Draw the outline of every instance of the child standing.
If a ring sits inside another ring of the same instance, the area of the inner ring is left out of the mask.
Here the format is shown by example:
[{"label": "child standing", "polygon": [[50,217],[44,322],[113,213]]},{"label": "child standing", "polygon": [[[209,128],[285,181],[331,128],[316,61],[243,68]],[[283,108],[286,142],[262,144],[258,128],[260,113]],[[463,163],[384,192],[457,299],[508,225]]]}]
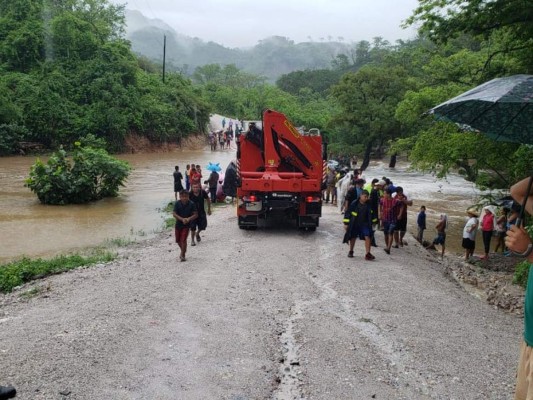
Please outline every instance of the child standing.
[{"label": "child standing", "polygon": [[343,220],[346,232],[343,243],[349,243],[349,250],[348,257],[352,258],[354,246],[357,238],[365,241],[365,249],[366,251],[365,260],[374,260],[375,258],[370,251],[371,243],[372,223],[377,221],[371,208],[368,203],[369,194],[367,190],[363,190],[358,200],[353,201],[346,212]]},{"label": "child standing", "polygon": [[417,239],[420,243],[423,243],[423,237],[424,231],[426,228],[426,208],[423,204],[420,208],[420,209],[419,213],[417,217],[417,224],[418,228]]}]

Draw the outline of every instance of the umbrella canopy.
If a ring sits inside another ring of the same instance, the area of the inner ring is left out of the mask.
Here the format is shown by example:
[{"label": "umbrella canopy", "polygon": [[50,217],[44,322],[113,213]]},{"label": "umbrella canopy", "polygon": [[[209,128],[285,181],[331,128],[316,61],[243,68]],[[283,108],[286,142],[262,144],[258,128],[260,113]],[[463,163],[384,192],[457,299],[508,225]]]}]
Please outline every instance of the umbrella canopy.
[{"label": "umbrella canopy", "polygon": [[209,162],[208,166],[206,168],[207,170],[212,171],[218,172],[222,170],[222,169],[219,165],[219,163],[213,163]]},{"label": "umbrella canopy", "polygon": [[458,123],[463,128],[483,132],[486,136],[499,141],[513,142],[524,144],[533,144],[533,75],[516,75],[508,77],[494,79],[470,90],[431,109],[429,113],[434,114],[437,119]]}]

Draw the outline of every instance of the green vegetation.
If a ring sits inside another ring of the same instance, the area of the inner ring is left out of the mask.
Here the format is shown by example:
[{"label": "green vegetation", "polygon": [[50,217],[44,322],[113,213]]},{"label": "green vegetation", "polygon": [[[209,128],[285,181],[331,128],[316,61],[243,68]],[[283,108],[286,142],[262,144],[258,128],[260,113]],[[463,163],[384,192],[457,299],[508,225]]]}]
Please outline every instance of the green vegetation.
[{"label": "green vegetation", "polygon": [[108,262],[114,260],[116,256],[109,252],[100,252],[90,256],[72,255],[67,256],[63,255],[46,260],[40,258],[34,260],[26,258],[0,266],[0,292],[10,292],[16,287],[32,280],[59,273],[84,266],[104,262]]},{"label": "green vegetation", "polygon": [[521,286],[526,289],[527,284],[529,271],[531,264],[531,263],[526,260],[524,260],[516,265],[516,266],[513,278],[513,283]]},{"label": "green vegetation", "polygon": [[[72,157],[72,163],[67,157],[66,151],[62,149],[55,152],[45,164],[38,159],[31,168],[29,177],[26,181],[26,186],[36,193],[40,201],[44,204],[50,204],[61,205],[75,203],[84,203],[118,195],[119,187],[123,185],[129,173],[130,168],[127,163],[109,156],[105,150],[100,148],[86,147],[77,142]],[[93,143],[96,139],[90,135],[88,141]]]},{"label": "green vegetation", "polygon": [[152,68],[144,59],[138,59],[131,51],[129,42],[122,38],[124,30],[124,7],[109,4],[106,0],[70,0],[66,2],[15,0],[0,2],[0,138],[0,154],[17,153],[19,141],[38,142],[47,148],[56,149],[62,145],[67,146],[79,138],[91,134],[106,140],[110,151],[123,151],[126,136],[130,134],[141,135],[158,142],[177,141],[194,132],[203,132],[209,116],[208,107],[189,81],[177,73],[169,74],[164,84],[159,75],[149,72]]},{"label": "green vegetation", "polygon": [[178,142],[190,133],[205,132],[210,113],[214,112],[239,119],[259,119],[265,107],[284,112],[295,125],[322,129],[334,155],[383,155],[388,152],[406,154],[416,168],[442,176],[456,170],[468,180],[487,188],[505,187],[529,173],[533,166],[533,148],[516,144],[490,142],[482,135],[460,133],[455,125],[435,121],[422,115],[433,106],[492,78],[521,73],[533,73],[533,26],[529,4],[518,0],[471,1],[447,0],[421,0],[406,24],[419,24],[419,38],[391,43],[379,37],[354,43],[343,43],[342,38],[296,43],[285,37],[276,36],[263,40],[250,50],[228,49],[215,43],[169,35],[170,70],[181,71],[168,74],[164,83],[158,73],[160,66],[147,58],[156,59],[153,35],[163,33],[161,27],[154,29],[145,21],[129,37],[144,56],[135,56],[124,36],[124,7],[109,4],[107,0],[70,0],[66,2],[17,0],[0,3],[0,154],[17,153],[21,142],[38,142],[47,148],[58,149],[90,134],[106,141],[107,151],[122,151],[127,135],[141,135],[153,142]]}]

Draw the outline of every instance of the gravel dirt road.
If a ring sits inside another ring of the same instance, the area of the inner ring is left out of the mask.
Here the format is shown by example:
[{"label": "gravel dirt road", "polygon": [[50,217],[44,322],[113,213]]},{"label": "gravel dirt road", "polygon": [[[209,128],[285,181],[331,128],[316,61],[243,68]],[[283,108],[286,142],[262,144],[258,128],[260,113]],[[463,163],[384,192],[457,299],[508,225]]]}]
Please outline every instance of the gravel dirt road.
[{"label": "gravel dirt road", "polygon": [[[409,245],[388,255],[382,251],[383,237],[379,235],[375,261],[364,261],[363,243],[357,242],[353,260],[347,257],[347,246],[342,244],[342,222],[336,208],[326,205],[317,232],[300,232],[290,227],[272,227],[250,231],[238,230],[232,206],[217,207],[201,243],[188,249],[188,262],[178,262],[179,251],[169,231],[149,241],[122,249],[118,261],[50,277],[0,297],[0,384],[14,384],[21,399],[368,399],[512,399],[522,324],[521,318],[495,309],[467,293],[443,274],[443,266],[410,238]],[[38,294],[32,297],[20,295],[33,287]]]}]

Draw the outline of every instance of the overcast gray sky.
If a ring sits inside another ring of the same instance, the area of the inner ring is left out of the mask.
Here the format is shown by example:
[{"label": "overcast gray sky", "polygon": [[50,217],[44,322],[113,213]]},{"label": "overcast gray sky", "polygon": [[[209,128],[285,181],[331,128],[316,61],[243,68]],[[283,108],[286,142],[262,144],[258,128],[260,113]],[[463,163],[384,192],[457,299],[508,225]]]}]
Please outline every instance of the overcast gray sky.
[{"label": "overcast gray sky", "polygon": [[413,38],[417,32],[412,28],[405,30],[400,28],[401,22],[407,18],[418,4],[418,0],[226,0],[112,0],[113,3],[126,4],[127,8],[141,11],[146,17],[161,19],[174,28],[177,32],[207,41],[213,41],[229,47],[238,47],[253,46],[260,40],[272,35],[285,36],[297,42],[308,41],[310,36],[313,41],[343,38],[345,42],[368,40],[380,36],[392,42],[396,40]]}]

